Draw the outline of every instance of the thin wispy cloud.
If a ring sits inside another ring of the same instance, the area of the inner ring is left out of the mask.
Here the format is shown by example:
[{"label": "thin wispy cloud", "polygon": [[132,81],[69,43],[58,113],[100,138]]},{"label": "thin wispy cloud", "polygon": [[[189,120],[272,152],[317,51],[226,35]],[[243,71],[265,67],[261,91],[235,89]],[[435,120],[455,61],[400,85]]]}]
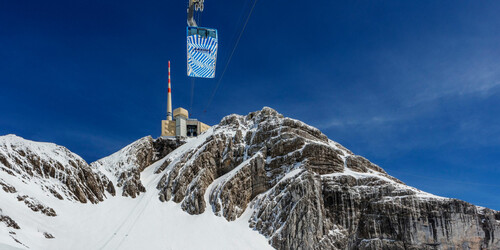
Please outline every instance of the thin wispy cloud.
[{"label": "thin wispy cloud", "polygon": [[412,106],[427,102],[431,102],[443,98],[467,98],[471,97],[476,98],[484,98],[496,93],[500,90],[496,88],[500,86],[500,66],[493,68],[487,68],[485,64],[480,67],[470,68],[462,68],[449,72],[444,75],[446,79],[442,81],[431,81],[425,89],[409,101],[411,107]]},{"label": "thin wispy cloud", "polygon": [[329,121],[321,123],[317,125],[319,129],[338,128],[344,128],[358,126],[374,126],[372,127],[382,126],[407,119],[407,118],[396,115],[392,115],[386,114],[388,115],[378,115],[370,117],[355,117],[335,118]]}]

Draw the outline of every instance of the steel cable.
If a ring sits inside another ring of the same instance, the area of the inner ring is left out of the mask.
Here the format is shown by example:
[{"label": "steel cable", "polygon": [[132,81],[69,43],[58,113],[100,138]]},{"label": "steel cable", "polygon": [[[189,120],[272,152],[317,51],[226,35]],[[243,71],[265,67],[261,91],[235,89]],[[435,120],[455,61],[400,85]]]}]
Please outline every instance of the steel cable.
[{"label": "steel cable", "polygon": [[205,109],[204,108],[204,113],[206,113],[217,91],[219,86],[221,83],[229,64],[230,64],[232,58],[241,38],[246,27],[255,7],[258,0],[255,0],[250,11],[237,39],[237,40],[232,50],[228,60],[220,77],[210,97]]}]

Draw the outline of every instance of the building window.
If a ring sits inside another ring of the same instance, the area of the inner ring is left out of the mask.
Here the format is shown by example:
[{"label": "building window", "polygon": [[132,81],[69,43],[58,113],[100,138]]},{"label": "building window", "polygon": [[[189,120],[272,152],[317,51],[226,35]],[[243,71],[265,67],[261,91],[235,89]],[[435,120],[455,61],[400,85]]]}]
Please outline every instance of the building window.
[{"label": "building window", "polygon": [[196,137],[197,135],[197,126],[195,125],[187,125],[187,136],[190,137]]}]

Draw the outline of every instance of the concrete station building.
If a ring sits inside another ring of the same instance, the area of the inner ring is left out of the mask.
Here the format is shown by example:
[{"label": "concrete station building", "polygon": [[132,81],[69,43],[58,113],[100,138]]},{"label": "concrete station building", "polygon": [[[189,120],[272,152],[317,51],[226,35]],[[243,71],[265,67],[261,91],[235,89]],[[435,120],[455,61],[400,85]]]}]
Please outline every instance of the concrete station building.
[{"label": "concrete station building", "polygon": [[190,119],[188,111],[185,109],[180,107],[173,111],[173,120],[170,115],[166,120],[162,120],[162,136],[168,136],[191,137],[196,137],[210,128],[210,126],[195,119]]},{"label": "concrete station building", "polygon": [[161,127],[161,136],[174,137],[172,136],[181,137],[196,137],[210,128],[210,126],[195,119],[190,119],[189,114],[187,110],[181,107],[177,108],[172,112],[171,88],[170,71],[170,60],[168,63],[168,89],[167,112],[167,120],[162,120]]}]

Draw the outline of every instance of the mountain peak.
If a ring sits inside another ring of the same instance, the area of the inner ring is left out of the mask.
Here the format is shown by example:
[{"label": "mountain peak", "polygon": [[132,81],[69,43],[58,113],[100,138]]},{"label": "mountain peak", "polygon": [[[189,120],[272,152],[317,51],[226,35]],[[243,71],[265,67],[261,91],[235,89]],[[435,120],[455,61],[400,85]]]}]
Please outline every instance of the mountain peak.
[{"label": "mountain peak", "polygon": [[[210,228],[224,225],[225,234],[232,236],[237,228],[238,235],[217,243],[217,248],[242,248],[241,242],[252,242],[254,248],[267,248],[266,241],[273,247],[280,249],[424,249],[434,246],[449,248],[500,249],[500,212],[478,207],[463,201],[436,196],[408,186],[362,156],[356,155],[338,143],[331,140],[319,130],[298,120],[286,117],[268,107],[244,116],[235,114],[224,117],[221,122],[196,138],[161,138],[143,137],[113,154],[89,165],[63,147],[17,139],[14,135],[4,136],[4,141],[19,141],[19,145],[9,148],[12,143],[0,143],[0,181],[8,207],[24,206],[45,208],[46,216],[66,216],[74,210],[94,214],[96,219],[103,220],[102,214],[118,218],[109,229],[102,230],[103,236],[91,236],[103,239],[90,248],[123,248],[126,241],[129,248],[148,246],[152,248],[164,246],[163,237],[181,232],[189,232],[202,240],[217,237]],[[22,229],[10,229],[19,236],[10,236],[26,246],[36,243],[18,230],[36,230],[30,227],[33,223],[11,210],[0,213],[6,225],[17,225]],[[53,228],[46,228],[47,235],[56,236],[50,240],[57,247],[59,234],[77,241],[74,235],[87,235],[89,230],[67,229],[74,234],[64,233]],[[185,242],[180,234],[168,242],[178,248],[200,248]],[[90,201],[97,204],[90,207],[66,205],[67,199],[73,203]],[[182,227],[168,225],[182,216]],[[187,230],[191,224],[208,230]],[[51,190],[61,194],[61,200],[55,200]],[[169,227],[178,227],[173,232]],[[44,217],[43,221],[52,221]]]}]

